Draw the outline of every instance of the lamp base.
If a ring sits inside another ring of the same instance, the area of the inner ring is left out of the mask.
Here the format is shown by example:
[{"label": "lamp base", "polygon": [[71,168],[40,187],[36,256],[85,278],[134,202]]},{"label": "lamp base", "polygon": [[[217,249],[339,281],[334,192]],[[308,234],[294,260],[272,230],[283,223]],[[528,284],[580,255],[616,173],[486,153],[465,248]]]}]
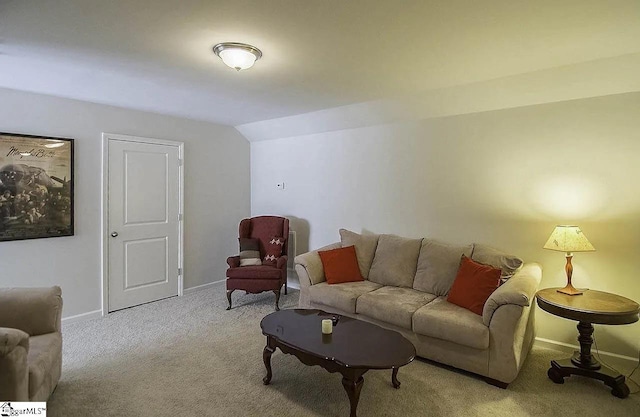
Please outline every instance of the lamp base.
[{"label": "lamp base", "polygon": [[579,290],[574,287],[570,284],[566,284],[568,285],[561,289],[556,290],[558,291],[557,292],[565,294],[572,296],[579,295],[583,295],[584,291]]}]

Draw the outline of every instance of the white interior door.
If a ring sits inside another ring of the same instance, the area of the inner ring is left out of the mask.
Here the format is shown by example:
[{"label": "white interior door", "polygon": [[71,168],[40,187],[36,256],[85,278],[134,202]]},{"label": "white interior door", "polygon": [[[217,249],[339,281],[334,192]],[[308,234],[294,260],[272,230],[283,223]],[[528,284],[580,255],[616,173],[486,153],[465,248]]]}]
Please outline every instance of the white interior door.
[{"label": "white interior door", "polygon": [[179,213],[181,202],[180,155],[181,149],[180,144],[173,145],[114,139],[107,136],[108,147],[107,224],[108,260],[107,279],[109,312],[136,305],[178,295],[179,289],[181,233]]}]

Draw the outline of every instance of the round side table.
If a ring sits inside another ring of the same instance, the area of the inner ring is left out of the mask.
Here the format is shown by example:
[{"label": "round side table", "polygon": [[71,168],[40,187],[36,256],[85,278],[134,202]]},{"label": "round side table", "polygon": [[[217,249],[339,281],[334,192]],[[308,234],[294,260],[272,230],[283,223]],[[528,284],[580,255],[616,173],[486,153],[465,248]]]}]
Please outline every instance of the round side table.
[{"label": "round side table", "polygon": [[593,324],[617,325],[634,323],[639,320],[640,305],[632,300],[610,293],[593,290],[587,290],[581,295],[572,296],[558,292],[559,288],[547,288],[539,291],[536,295],[538,306],[545,311],[554,315],[568,319],[578,321],[577,327],[579,334],[578,341],[580,345],[580,351],[575,353],[571,359],[553,360],[547,374],[552,381],[559,384],[564,383],[564,378],[571,375],[578,375],[601,380],[608,386],[612,388],[612,395],[621,398],[626,398],[629,394],[629,389],[625,382],[625,377],[612,369],[598,362],[591,354],[591,348],[593,341],[592,335],[594,331]]}]

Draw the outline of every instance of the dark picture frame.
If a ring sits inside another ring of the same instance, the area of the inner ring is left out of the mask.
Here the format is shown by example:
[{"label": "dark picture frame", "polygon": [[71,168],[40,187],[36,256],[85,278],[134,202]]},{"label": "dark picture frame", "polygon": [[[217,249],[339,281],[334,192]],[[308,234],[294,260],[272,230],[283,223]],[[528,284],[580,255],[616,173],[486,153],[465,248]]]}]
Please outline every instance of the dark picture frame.
[{"label": "dark picture frame", "polygon": [[0,132],[0,241],[6,241],[67,236],[74,236],[74,140],[67,138],[30,135]]}]

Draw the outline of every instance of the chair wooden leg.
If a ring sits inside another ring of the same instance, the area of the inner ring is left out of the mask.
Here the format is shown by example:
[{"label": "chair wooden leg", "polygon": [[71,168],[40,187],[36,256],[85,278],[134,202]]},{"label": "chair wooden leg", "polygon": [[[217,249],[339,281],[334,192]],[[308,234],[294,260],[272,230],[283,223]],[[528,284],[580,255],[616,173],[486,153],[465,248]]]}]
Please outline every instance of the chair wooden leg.
[{"label": "chair wooden leg", "polygon": [[235,291],[233,290],[227,290],[227,297],[229,306],[228,306],[226,310],[230,310],[232,306],[232,301],[231,294]]},{"label": "chair wooden leg", "polygon": [[287,295],[288,291],[288,286],[286,281],[285,280],[284,289],[284,294]]},{"label": "chair wooden leg", "polygon": [[275,308],[276,311],[278,311],[280,310],[279,305],[280,293],[280,289],[276,290],[273,290],[274,293],[276,297]]}]

